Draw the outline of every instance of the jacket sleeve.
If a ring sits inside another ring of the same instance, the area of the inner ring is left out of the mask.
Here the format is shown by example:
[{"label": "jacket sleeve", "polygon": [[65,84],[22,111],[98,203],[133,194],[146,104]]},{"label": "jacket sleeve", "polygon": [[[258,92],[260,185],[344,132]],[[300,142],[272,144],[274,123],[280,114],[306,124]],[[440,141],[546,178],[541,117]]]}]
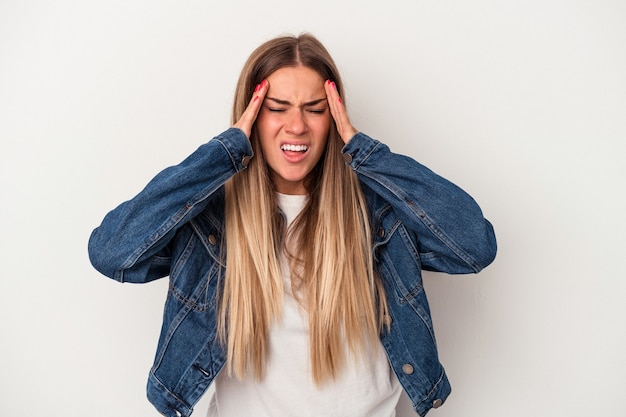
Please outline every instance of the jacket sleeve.
[{"label": "jacket sleeve", "polygon": [[206,206],[210,196],[214,193],[232,176],[245,168],[253,154],[249,141],[240,129],[231,128],[201,146],[181,163],[165,169],[152,179],[142,191],[132,199],[121,204],[106,215],[100,226],[93,231],[89,239],[88,250],[91,263],[101,273],[120,282],[147,282],[169,274],[169,258],[167,245],[180,227],[202,211]]},{"label": "jacket sleeve", "polygon": [[357,133],[344,147],[342,151],[345,160],[357,174],[360,181],[389,203],[401,219],[417,236],[422,267],[427,270],[456,274],[467,273],[477,273],[494,260],[497,248],[493,227],[483,216],[482,211],[473,198],[460,188],[409,157],[392,153],[386,145],[361,133]]}]

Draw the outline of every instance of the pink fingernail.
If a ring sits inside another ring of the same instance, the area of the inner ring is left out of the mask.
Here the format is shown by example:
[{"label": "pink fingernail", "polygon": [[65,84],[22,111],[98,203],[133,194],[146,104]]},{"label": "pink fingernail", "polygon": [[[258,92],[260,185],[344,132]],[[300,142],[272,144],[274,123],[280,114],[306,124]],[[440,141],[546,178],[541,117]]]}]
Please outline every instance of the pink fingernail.
[{"label": "pink fingernail", "polygon": [[253,100],[253,102],[256,102],[259,98],[259,96],[255,96]]},{"label": "pink fingernail", "polygon": [[342,101],[341,97],[338,97],[339,104],[340,103],[342,103]]},{"label": "pink fingernail", "polygon": [[337,88],[335,82],[331,82],[332,86],[336,89]]},{"label": "pink fingernail", "polygon": [[258,92],[261,87],[260,83],[259,85],[258,83],[255,88],[254,92]]}]

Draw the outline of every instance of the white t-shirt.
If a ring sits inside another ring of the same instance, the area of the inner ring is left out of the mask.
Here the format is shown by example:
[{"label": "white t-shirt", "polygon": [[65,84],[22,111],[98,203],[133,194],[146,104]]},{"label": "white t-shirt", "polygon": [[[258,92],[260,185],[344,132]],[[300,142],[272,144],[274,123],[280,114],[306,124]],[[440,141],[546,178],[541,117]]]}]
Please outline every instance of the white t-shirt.
[{"label": "white t-shirt", "polygon": [[[282,322],[272,325],[268,339],[270,352],[263,380],[258,381],[251,377],[243,381],[238,380],[235,376],[229,377],[226,371],[220,373],[215,379],[215,392],[208,411],[208,417],[336,417],[394,417],[397,403],[401,393],[401,387],[389,364],[381,343],[374,346],[370,361],[359,357],[355,360],[347,353],[348,362],[338,377],[318,387],[313,383],[310,367],[308,317],[291,293],[290,277],[286,258],[282,257],[285,292]],[[290,224],[305,205],[308,196],[278,194],[279,205]]]}]

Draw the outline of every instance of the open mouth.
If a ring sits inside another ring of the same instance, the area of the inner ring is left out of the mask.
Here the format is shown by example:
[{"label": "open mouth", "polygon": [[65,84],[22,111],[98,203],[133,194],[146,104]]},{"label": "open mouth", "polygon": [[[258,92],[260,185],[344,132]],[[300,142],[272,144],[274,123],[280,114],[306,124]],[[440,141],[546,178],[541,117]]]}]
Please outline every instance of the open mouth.
[{"label": "open mouth", "polygon": [[305,145],[284,144],[280,146],[282,151],[297,152],[305,152],[309,149],[307,145]]}]

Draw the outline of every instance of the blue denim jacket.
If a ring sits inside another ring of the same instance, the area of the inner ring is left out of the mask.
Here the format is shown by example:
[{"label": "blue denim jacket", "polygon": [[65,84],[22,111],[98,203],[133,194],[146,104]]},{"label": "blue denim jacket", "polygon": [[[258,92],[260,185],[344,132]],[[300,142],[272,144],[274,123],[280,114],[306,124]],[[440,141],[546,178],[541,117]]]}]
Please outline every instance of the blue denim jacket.
[{"label": "blue denim jacket", "polygon": [[[231,128],[200,147],[180,164],[163,170],[138,195],[107,214],[100,226],[93,231],[89,243],[89,256],[94,267],[103,274],[121,282],[144,283],[169,275],[170,283],[164,311],[163,324],[154,364],[149,375],[147,395],[159,412],[166,416],[190,416],[193,407],[220,371],[225,361],[225,352],[216,337],[217,298],[218,282],[223,271],[224,182],[246,167],[253,154],[248,138],[240,130]],[[459,188],[408,157],[391,153],[388,147],[362,133],[357,133],[342,150],[344,158],[360,178],[372,219],[375,265],[384,282],[390,313],[390,330],[382,333],[381,340],[393,369],[418,414],[423,415],[444,402],[451,389],[443,367],[439,362],[430,312],[422,282],[421,270],[439,271],[454,274],[477,273],[495,258],[496,242],[493,229],[473,199]]]}]

